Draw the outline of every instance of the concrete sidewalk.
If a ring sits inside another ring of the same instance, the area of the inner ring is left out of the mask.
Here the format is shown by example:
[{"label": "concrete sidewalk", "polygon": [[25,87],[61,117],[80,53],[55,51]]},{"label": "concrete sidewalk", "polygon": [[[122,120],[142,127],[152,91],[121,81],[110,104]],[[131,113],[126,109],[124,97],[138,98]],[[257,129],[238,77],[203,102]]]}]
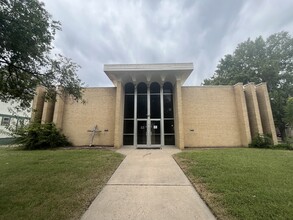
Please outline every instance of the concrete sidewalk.
[{"label": "concrete sidewalk", "polygon": [[185,220],[204,219],[215,219],[212,213],[199,196],[187,178],[174,160],[171,155],[181,151],[175,148],[165,148],[161,150],[139,150],[132,148],[124,148],[117,151],[128,156],[126,157],[105,186],[82,217],[83,220],[92,220],[96,219],[109,220],[140,220],[144,219],[161,220],[183,219]]}]

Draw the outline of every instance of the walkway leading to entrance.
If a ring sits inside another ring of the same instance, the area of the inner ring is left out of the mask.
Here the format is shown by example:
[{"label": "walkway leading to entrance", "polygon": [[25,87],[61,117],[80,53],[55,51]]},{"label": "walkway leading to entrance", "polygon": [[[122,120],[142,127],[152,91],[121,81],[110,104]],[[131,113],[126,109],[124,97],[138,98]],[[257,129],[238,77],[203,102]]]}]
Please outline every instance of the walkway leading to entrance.
[{"label": "walkway leading to entrance", "polygon": [[165,148],[161,150],[139,150],[132,148],[124,148],[117,151],[127,156],[110,179],[107,184],[93,202],[89,208],[82,217],[83,220],[106,219],[128,220],[157,219],[163,220],[182,219],[188,220],[201,219],[216,219],[195,190],[187,178],[174,160],[171,155],[181,151],[175,148]]}]

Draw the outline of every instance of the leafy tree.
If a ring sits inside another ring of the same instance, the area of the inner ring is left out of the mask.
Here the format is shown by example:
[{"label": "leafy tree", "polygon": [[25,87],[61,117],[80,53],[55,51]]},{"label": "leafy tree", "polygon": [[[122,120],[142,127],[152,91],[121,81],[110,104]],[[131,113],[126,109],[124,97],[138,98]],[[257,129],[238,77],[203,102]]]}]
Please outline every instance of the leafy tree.
[{"label": "leafy tree", "polygon": [[76,73],[79,67],[70,59],[59,55],[54,57],[51,55],[52,45],[56,31],[61,29],[58,21],[52,20],[51,15],[44,9],[44,3],[34,0],[0,0],[0,100],[4,102],[15,100],[19,102],[21,107],[29,107],[34,95],[36,86],[41,85],[47,88],[48,94],[48,98],[53,98],[55,94],[57,86],[62,86],[67,94],[72,96],[76,100],[80,100],[82,95],[81,88],[82,84]]},{"label": "leafy tree", "polygon": [[289,97],[287,101],[287,105],[285,107],[285,123],[286,121],[291,128],[293,127],[293,97]]},{"label": "leafy tree", "polygon": [[289,96],[293,96],[293,39],[288,32],[279,32],[270,36],[265,40],[260,36],[254,40],[248,39],[247,41],[240,43],[232,54],[225,55],[225,57],[221,59],[213,76],[209,79],[204,80],[203,84],[206,85],[235,84],[242,81],[245,84],[249,82],[261,83],[262,82],[267,82],[269,94],[271,98],[272,109],[276,126],[279,128],[283,138],[285,137],[285,132],[286,124],[284,120],[286,102]]}]

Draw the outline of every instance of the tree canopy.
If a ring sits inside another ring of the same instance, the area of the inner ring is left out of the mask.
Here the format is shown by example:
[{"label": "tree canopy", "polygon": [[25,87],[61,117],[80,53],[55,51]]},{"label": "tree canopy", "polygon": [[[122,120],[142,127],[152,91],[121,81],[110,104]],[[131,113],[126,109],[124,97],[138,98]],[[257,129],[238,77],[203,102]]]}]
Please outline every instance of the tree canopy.
[{"label": "tree canopy", "polygon": [[267,82],[269,94],[271,98],[271,102],[275,123],[284,137],[285,133],[285,128],[286,122],[284,121],[285,113],[285,108],[288,97],[293,96],[293,39],[288,32],[281,32],[270,35],[266,40],[260,36],[254,40],[248,39],[247,41],[240,43],[232,54],[225,55],[225,57],[221,59],[214,74],[211,78],[204,80],[203,85],[232,85],[242,81],[245,84],[251,82],[260,83]]},{"label": "tree canopy", "polygon": [[285,107],[285,120],[292,129],[293,125],[293,97],[289,97],[287,101],[287,103]]},{"label": "tree canopy", "polygon": [[52,56],[51,52],[53,48],[52,44],[56,31],[61,30],[61,26],[60,22],[53,20],[50,14],[47,12],[43,3],[36,0],[0,0],[0,100],[4,102],[15,100],[19,102],[21,107],[29,107],[35,93],[35,89],[38,85],[42,85],[47,89],[48,98],[52,98],[55,93],[57,86],[62,86],[65,93],[72,96],[76,100],[80,100],[82,95],[81,88],[82,84],[76,73],[79,66],[70,59],[59,55]]}]

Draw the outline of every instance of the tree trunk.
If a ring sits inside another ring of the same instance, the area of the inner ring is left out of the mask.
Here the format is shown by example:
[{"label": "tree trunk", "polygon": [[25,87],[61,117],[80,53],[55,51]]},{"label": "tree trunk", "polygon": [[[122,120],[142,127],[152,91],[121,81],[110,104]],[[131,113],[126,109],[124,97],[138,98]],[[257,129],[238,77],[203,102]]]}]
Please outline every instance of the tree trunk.
[{"label": "tree trunk", "polygon": [[284,141],[286,140],[286,127],[284,126],[280,126],[278,127],[281,134],[281,138],[283,142]]}]

